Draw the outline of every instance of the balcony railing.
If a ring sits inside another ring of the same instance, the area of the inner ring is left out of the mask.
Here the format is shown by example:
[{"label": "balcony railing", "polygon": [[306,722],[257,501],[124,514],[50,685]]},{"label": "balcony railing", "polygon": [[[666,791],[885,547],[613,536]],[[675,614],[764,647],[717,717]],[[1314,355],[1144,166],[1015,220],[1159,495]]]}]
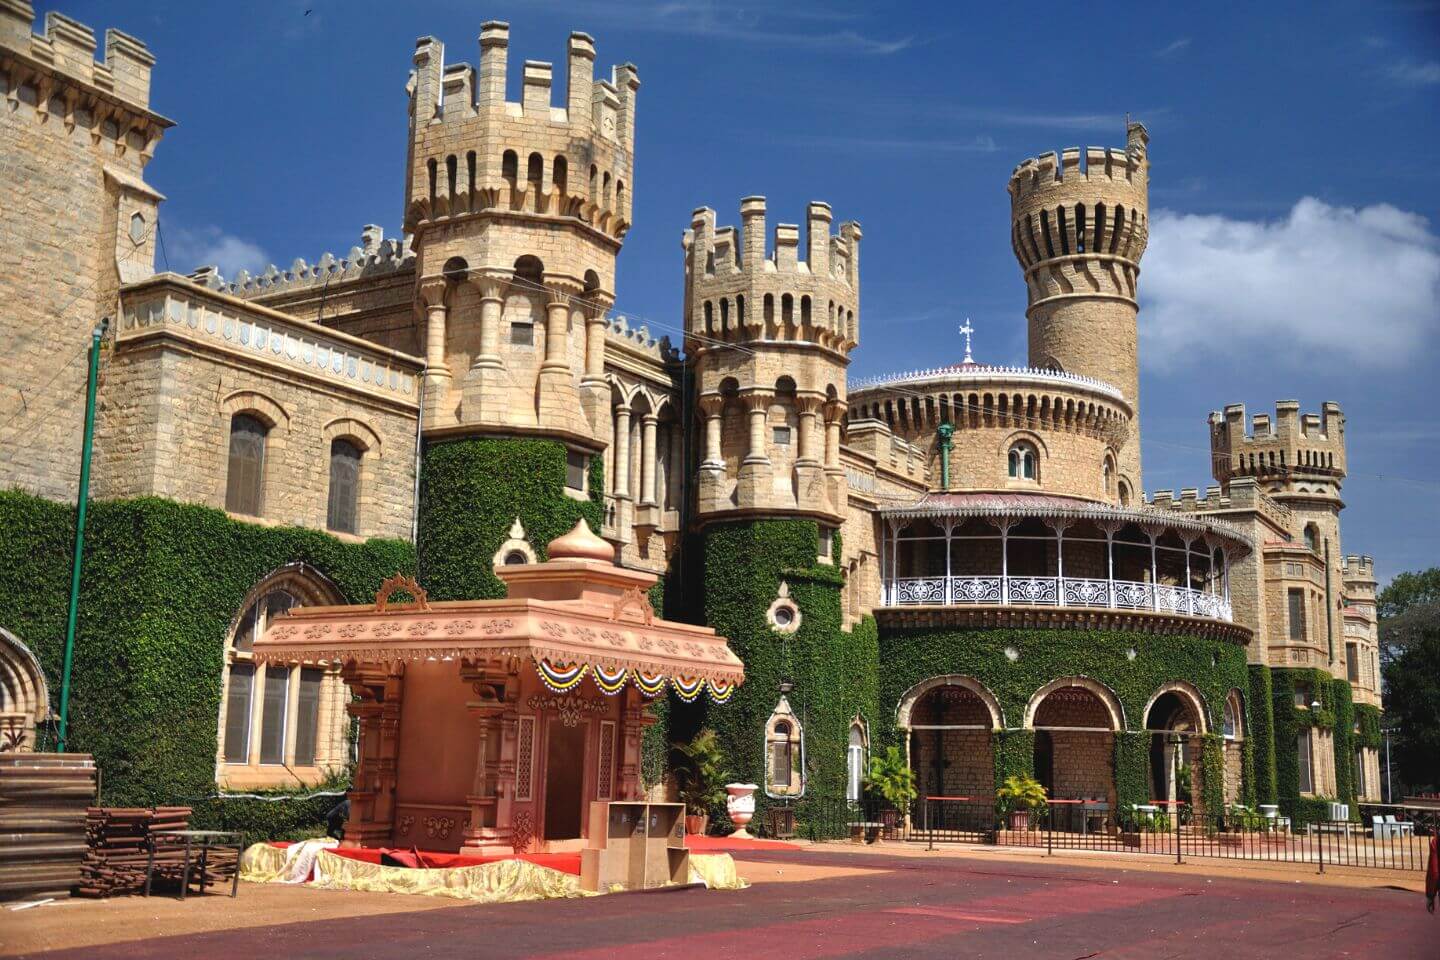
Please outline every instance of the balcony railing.
[{"label": "balcony railing", "polygon": [[1078,578],[999,576],[940,576],[892,579],[884,584],[884,606],[929,605],[995,605],[1084,607],[1150,611],[1194,616],[1227,621],[1233,620],[1231,604],[1221,595],[1190,588],[1129,581]]}]

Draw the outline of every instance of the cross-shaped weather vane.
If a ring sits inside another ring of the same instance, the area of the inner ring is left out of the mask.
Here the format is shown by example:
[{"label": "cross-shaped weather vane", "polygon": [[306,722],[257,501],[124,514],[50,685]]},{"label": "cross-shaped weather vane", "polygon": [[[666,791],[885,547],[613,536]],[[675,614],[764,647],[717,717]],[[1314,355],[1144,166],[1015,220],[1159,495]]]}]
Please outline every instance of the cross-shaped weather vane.
[{"label": "cross-shaped weather vane", "polygon": [[967,317],[964,324],[959,328],[959,332],[965,336],[965,354],[963,362],[969,364],[974,362],[971,351],[971,335],[975,330],[970,324],[969,318]]}]

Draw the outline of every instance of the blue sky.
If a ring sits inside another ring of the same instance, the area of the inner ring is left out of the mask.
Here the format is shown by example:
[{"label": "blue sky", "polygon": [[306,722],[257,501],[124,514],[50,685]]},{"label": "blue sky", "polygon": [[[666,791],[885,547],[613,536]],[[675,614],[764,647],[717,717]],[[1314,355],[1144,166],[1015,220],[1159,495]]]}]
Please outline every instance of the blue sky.
[{"label": "blue sky", "polygon": [[1207,412],[1240,401],[1255,413],[1292,397],[1308,412],[1337,399],[1347,414],[1350,464],[1343,550],[1375,554],[1381,575],[1440,564],[1440,422],[1435,417],[1440,354],[1440,3],[1211,4],[1122,6],[803,2],[751,6],[695,0],[397,4],[366,0],[185,4],[111,1],[60,8],[98,30],[114,25],[145,40],[157,57],[152,106],[177,121],[146,175],[167,197],[161,224],[172,269],[220,260],[227,273],[348,251],[369,221],[398,232],[406,134],[405,80],[415,37],[430,34],[445,41],[447,62],[476,61],[479,24],[489,18],[511,22],[511,100],[523,59],[562,61],[570,29],[596,37],[599,67],[630,60],[640,67],[634,223],[620,259],[617,310],[671,333],[680,316],[681,234],[694,207],[707,204],[735,223],[741,196],[766,194],[772,220],[798,221],[812,198],[863,224],[861,343],[850,372],[857,377],[959,360],[958,324],[971,317],[981,362],[1024,362],[1024,289],[1009,247],[1007,177],[1018,161],[1065,145],[1123,145],[1126,112],[1146,122],[1152,137],[1151,243],[1141,270],[1142,399],[1147,490],[1208,484]]}]

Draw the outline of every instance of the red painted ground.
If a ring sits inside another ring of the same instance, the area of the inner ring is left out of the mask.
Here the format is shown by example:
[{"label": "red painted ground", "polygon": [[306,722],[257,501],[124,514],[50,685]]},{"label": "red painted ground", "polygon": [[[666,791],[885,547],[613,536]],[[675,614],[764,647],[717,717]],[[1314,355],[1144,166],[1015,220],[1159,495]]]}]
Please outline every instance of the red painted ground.
[{"label": "red painted ground", "polygon": [[688,849],[698,853],[733,851],[798,851],[802,849],[799,845],[780,841],[752,838],[736,838],[728,836],[686,835],[685,844]]},{"label": "red painted ground", "polygon": [[1440,917],[1425,913],[1423,897],[1413,892],[1343,888],[1030,863],[851,856],[805,851],[746,856],[776,863],[858,865],[887,872],[795,883],[760,884],[742,892],[681,891],[509,905],[481,905],[194,935],[44,955],[54,960],[257,956],[395,960],[496,957],[553,960],[740,958],[744,960],[811,960],[815,958],[1051,958],[1255,960],[1346,958],[1435,958],[1440,955]]}]

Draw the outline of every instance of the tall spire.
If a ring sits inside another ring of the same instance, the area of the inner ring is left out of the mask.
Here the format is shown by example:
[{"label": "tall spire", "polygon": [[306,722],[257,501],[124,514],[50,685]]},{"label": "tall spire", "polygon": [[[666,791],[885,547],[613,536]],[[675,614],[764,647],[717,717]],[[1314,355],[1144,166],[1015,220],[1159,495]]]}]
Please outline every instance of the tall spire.
[{"label": "tall spire", "polygon": [[966,364],[973,364],[974,362],[972,355],[971,342],[971,335],[975,330],[970,324],[969,318],[967,317],[964,324],[959,328],[959,332],[965,336],[965,355],[962,362]]}]

